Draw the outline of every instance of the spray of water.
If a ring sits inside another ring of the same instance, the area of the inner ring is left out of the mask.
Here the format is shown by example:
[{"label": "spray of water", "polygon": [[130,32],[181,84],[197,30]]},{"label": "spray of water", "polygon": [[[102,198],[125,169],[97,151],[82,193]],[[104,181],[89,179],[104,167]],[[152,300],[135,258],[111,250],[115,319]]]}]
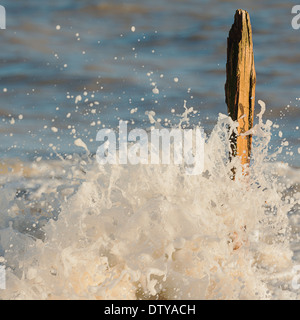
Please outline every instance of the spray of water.
[{"label": "spray of water", "polygon": [[[297,293],[290,288],[293,264],[293,253],[290,248],[291,236],[288,215],[298,202],[297,198],[286,194],[288,183],[277,172],[285,172],[283,166],[270,163],[270,159],[276,159],[276,153],[269,155],[268,150],[271,134],[272,121],[263,121],[264,105],[261,101],[262,110],[258,123],[250,133],[254,135],[253,157],[249,175],[245,176],[237,158],[229,163],[229,138],[236,125],[229,117],[220,114],[217,123],[205,144],[205,172],[197,176],[187,176],[183,167],[172,165],[110,165],[100,166],[88,152],[83,156],[74,155],[71,160],[43,163],[31,167],[31,178],[24,182],[24,192],[16,199],[14,188],[17,174],[10,175],[10,182],[4,185],[1,192],[0,239],[0,255],[7,271],[7,289],[0,291],[0,298],[5,299],[146,299],[154,298],[163,299],[266,299],[297,298]],[[229,176],[233,165],[236,169],[236,180],[232,181]],[[88,149],[81,140],[76,143]],[[151,113],[151,121],[155,124],[155,116]],[[58,179],[49,179],[50,174]],[[183,115],[188,120],[188,112]]]}]

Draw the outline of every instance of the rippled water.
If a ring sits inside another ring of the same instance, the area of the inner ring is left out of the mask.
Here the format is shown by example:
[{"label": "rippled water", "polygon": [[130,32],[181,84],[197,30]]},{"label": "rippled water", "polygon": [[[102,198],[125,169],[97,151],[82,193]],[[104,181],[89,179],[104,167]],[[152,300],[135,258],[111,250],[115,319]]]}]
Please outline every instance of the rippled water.
[{"label": "rippled water", "polygon": [[[102,125],[115,127],[119,118],[135,120],[135,126],[143,125],[146,110],[155,110],[159,117],[171,119],[170,112],[174,107],[177,113],[182,113],[184,100],[200,112],[194,122],[200,121],[207,133],[211,131],[220,112],[226,113],[224,94],[226,51],[226,39],[232,23],[235,10],[240,7],[249,10],[253,27],[257,81],[257,98],[265,101],[269,107],[268,117],[280,125],[283,137],[273,136],[274,146],[279,146],[284,138],[288,139],[293,156],[282,154],[282,159],[294,165],[299,166],[299,132],[296,128],[299,123],[298,89],[300,81],[299,68],[299,32],[291,28],[291,8],[294,3],[278,1],[210,1],[200,0],[172,1],[168,0],[152,1],[55,1],[47,2],[14,0],[1,2],[7,8],[7,30],[1,32],[2,38],[0,58],[1,98],[1,146],[2,158],[13,158],[30,159],[41,155],[46,158],[50,156],[52,143],[61,153],[80,152],[73,144],[74,136],[70,131],[76,128],[76,137],[81,137],[93,152],[98,147],[92,140]],[[75,97],[85,92],[89,101],[75,104]],[[159,94],[153,94],[153,81],[159,90]],[[132,108],[138,108],[138,113],[129,113]],[[52,132],[51,127],[58,127],[58,133]],[[99,104],[90,106],[96,100]],[[130,31],[135,25],[135,32]]]}]

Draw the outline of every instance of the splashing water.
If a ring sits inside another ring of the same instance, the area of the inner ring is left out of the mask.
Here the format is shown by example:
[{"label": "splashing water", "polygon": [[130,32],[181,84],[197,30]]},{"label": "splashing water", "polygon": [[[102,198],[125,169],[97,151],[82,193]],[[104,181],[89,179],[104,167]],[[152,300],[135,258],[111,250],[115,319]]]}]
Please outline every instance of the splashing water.
[{"label": "splashing water", "polygon": [[[288,215],[299,203],[299,196],[287,192],[294,182],[283,177],[290,169],[269,161],[276,158],[276,154],[268,154],[272,122],[263,120],[263,109],[258,123],[251,132],[254,136],[253,157],[249,176],[245,177],[237,159],[232,163],[228,162],[230,133],[228,127],[234,128],[236,124],[227,116],[220,114],[218,121],[205,145],[205,172],[197,176],[188,176],[181,167],[173,165],[112,165],[100,166],[89,153],[84,141],[77,141],[87,152],[84,156],[73,155],[72,160],[42,162],[31,166],[22,188],[18,185],[19,174],[7,174],[1,191],[0,240],[0,255],[6,266],[7,274],[7,289],[0,291],[0,298],[5,299],[199,299],[264,299],[297,298],[298,294],[290,286],[293,275],[293,253],[290,247],[293,236]],[[233,165],[237,168],[235,181],[230,180],[230,173]],[[185,121],[189,117],[185,111]],[[155,122],[153,113],[150,118]]]}]

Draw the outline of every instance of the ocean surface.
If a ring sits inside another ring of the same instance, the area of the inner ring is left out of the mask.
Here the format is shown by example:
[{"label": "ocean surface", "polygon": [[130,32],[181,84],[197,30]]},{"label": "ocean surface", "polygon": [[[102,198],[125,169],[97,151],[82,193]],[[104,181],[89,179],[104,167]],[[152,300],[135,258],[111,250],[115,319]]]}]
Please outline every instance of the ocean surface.
[{"label": "ocean surface", "polygon": [[[0,263],[6,267],[6,290],[0,290],[0,299],[161,299],[299,299],[299,293],[292,285],[295,267],[300,260],[299,232],[300,178],[300,53],[300,31],[291,27],[293,1],[152,0],[126,1],[67,0],[39,1],[3,0],[7,15],[7,30],[1,30],[0,73]],[[99,144],[96,140],[97,131],[104,128],[117,128],[120,119],[128,121],[131,128],[150,128],[149,114],[151,110],[156,122],[170,129],[179,123],[185,111],[185,106],[194,110],[188,116],[188,127],[202,127],[207,135],[204,175],[189,177],[177,166],[99,166],[94,157]],[[253,31],[255,63],[257,75],[255,125],[253,155],[249,178],[245,179],[237,162],[237,181],[230,180],[228,157],[227,109],[224,92],[227,38],[235,12],[239,8],[246,9],[250,14]],[[258,116],[265,104],[266,112]]]},{"label": "ocean surface", "polygon": [[[283,154],[281,159],[299,167],[299,121],[300,109],[298,105],[300,77],[299,31],[291,29],[291,8],[296,3],[288,1],[206,1],[200,0],[172,1],[168,0],[152,1],[53,1],[49,2],[12,0],[0,2],[7,9],[7,30],[1,31],[2,49],[0,54],[1,102],[0,110],[1,120],[1,158],[18,158],[32,160],[37,156],[49,157],[52,152],[50,145],[55,145],[62,154],[81,151],[74,144],[72,130],[76,129],[76,136],[84,139],[92,153],[96,151],[98,144],[90,142],[102,125],[115,127],[118,123],[118,117],[135,121],[136,127],[146,119],[144,112],[153,109],[160,118],[170,118],[171,110],[176,109],[175,115],[182,112],[184,100],[200,112],[195,122],[200,121],[206,132],[210,133],[215,124],[219,113],[226,113],[224,94],[227,37],[236,8],[243,8],[249,11],[252,21],[257,77],[257,98],[267,102],[267,117],[280,126],[284,136],[280,137],[274,132],[272,146],[279,146],[285,138],[289,143],[292,156]],[[78,104],[74,101],[78,95],[85,97]],[[159,94],[152,93],[154,83],[159,90]],[[51,127],[57,127],[58,133],[52,132]],[[136,107],[138,112],[130,113]],[[91,113],[91,109],[96,109],[96,113]],[[133,25],[136,32],[130,31]]]}]

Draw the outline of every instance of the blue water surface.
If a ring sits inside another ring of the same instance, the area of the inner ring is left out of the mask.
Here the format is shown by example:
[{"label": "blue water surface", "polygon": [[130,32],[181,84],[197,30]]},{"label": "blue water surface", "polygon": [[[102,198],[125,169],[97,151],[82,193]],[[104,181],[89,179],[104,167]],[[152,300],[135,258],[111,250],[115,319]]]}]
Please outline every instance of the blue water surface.
[{"label": "blue water surface", "polygon": [[[242,8],[249,11],[252,23],[257,77],[256,98],[265,101],[268,109],[266,117],[280,126],[274,129],[271,147],[275,150],[285,139],[290,143],[278,159],[300,167],[299,146],[300,86],[300,30],[293,30],[291,9],[297,3],[293,1],[264,0],[260,1],[182,0],[131,0],[127,1],[65,0],[40,1],[34,0],[4,0],[0,2],[7,10],[7,29],[1,31],[0,72],[0,141],[1,159],[19,158],[25,160],[31,160],[41,156],[45,159],[57,157],[54,150],[63,155],[84,151],[74,145],[74,139],[81,138],[93,153],[97,147],[95,140],[97,131],[103,127],[117,127],[119,119],[129,120],[132,127],[145,127],[149,125],[145,111],[154,110],[158,118],[171,120],[174,125],[178,120],[176,115],[184,112],[184,101],[199,112],[191,120],[191,124],[201,123],[208,135],[216,123],[219,113],[227,113],[224,94],[227,37],[236,9]],[[82,95],[82,100],[75,104],[75,97]],[[156,86],[159,90],[159,95],[152,92]],[[137,112],[130,112],[137,107]]]}]

